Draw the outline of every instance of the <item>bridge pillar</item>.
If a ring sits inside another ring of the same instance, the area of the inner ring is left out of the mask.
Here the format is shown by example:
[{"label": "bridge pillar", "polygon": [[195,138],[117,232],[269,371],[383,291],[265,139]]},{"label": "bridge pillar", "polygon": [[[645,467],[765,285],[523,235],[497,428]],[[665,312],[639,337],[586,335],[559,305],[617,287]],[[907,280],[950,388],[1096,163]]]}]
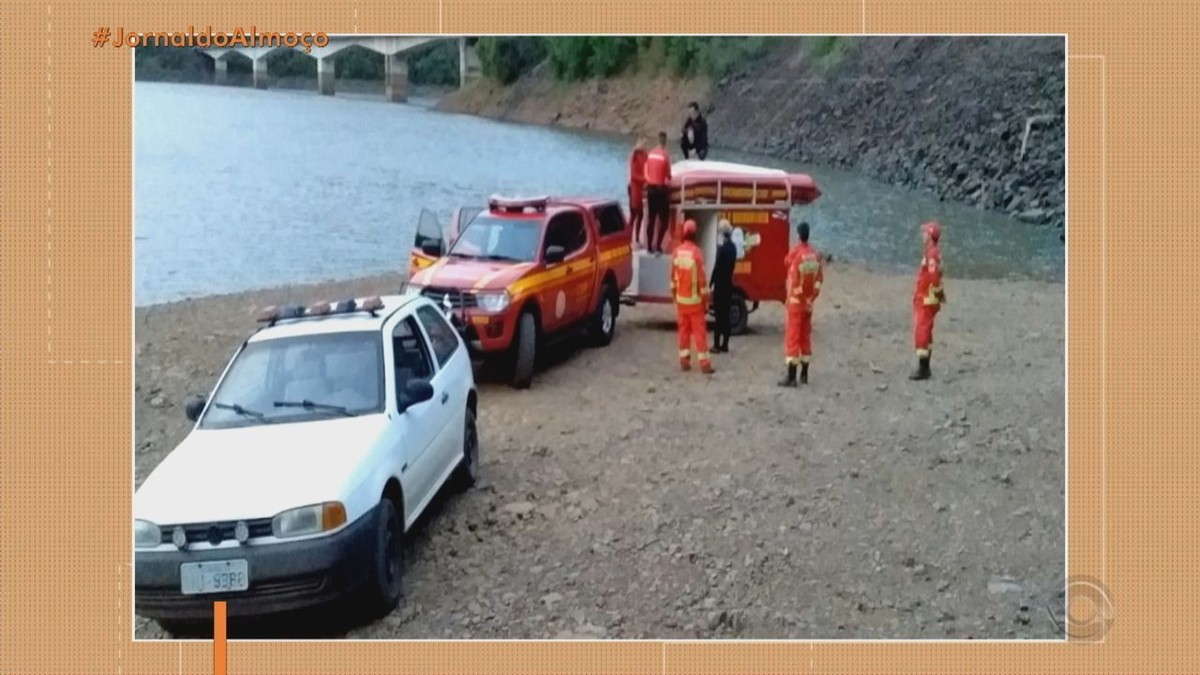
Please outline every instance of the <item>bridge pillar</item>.
[{"label": "bridge pillar", "polygon": [[468,45],[467,38],[463,37],[459,39],[459,54],[460,88],[465,87],[469,83],[482,78],[482,68],[475,45]]},{"label": "bridge pillar", "polygon": [[269,82],[268,64],[267,64],[266,55],[253,59],[253,81],[255,89],[267,89]]},{"label": "bridge pillar", "polygon": [[385,96],[388,101],[401,103],[407,101],[408,85],[408,67],[404,53],[385,54],[385,83],[386,87]]},{"label": "bridge pillar", "polygon": [[335,65],[333,56],[327,56],[318,59],[318,86],[320,94],[332,96],[335,92]]},{"label": "bridge pillar", "polygon": [[227,84],[228,76],[228,62],[226,59],[218,58],[214,60],[214,84],[219,85],[223,85]]}]

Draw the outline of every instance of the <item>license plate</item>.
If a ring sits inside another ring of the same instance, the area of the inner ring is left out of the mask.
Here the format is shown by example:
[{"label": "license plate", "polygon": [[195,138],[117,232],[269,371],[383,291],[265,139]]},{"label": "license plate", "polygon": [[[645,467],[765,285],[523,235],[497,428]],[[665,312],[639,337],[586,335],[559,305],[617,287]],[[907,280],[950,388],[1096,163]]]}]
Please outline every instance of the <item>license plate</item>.
[{"label": "license plate", "polygon": [[180,572],[182,593],[187,595],[226,592],[246,591],[249,585],[248,564],[246,560],[229,560],[195,563],[185,563],[181,565]]}]

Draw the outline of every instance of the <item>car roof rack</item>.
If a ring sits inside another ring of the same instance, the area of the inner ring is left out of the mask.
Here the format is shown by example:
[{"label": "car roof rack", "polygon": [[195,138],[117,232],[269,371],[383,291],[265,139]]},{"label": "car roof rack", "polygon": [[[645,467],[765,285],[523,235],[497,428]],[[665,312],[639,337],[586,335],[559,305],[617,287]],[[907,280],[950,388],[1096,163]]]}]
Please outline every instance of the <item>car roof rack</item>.
[{"label": "car roof rack", "polygon": [[274,327],[279,321],[288,320],[314,319],[360,312],[367,312],[373,317],[377,317],[379,312],[383,307],[382,299],[378,296],[372,296],[361,300],[351,299],[335,302],[320,302],[312,304],[306,307],[302,305],[274,305],[263,308],[258,314],[257,319],[258,323],[266,323],[268,327]]}]

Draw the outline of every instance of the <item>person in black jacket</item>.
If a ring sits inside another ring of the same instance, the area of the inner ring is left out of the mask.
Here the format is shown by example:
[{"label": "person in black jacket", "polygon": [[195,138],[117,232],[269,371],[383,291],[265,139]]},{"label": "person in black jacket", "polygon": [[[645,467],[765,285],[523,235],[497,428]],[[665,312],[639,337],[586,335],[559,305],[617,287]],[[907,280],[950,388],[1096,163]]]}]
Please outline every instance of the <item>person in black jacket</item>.
[{"label": "person in black jacket", "polygon": [[732,239],[732,227],[728,220],[722,219],[719,224],[720,243],[718,245],[711,278],[713,305],[715,315],[714,348],[711,350],[715,353],[728,353],[731,331],[730,316],[733,288],[733,277],[737,256],[737,248]]},{"label": "person in black jacket", "polygon": [[698,103],[690,102],[688,118],[684,123],[681,140],[681,147],[685,159],[690,158],[690,154],[693,149],[698,159],[702,160],[706,159],[708,152],[708,131],[707,122],[700,110]]}]

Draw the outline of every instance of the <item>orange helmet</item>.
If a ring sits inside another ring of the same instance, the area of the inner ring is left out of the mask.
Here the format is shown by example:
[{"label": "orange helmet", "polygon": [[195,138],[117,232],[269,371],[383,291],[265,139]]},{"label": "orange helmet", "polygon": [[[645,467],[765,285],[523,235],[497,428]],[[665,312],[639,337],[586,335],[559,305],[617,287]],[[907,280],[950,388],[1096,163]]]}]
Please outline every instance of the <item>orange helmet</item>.
[{"label": "orange helmet", "polygon": [[940,236],[940,225],[934,221],[923,223],[922,228],[922,232],[930,237],[934,241],[938,240]]},{"label": "orange helmet", "polygon": [[697,225],[695,221],[690,218],[683,223],[682,232],[683,237],[688,238],[692,238],[696,236],[697,232]]}]

